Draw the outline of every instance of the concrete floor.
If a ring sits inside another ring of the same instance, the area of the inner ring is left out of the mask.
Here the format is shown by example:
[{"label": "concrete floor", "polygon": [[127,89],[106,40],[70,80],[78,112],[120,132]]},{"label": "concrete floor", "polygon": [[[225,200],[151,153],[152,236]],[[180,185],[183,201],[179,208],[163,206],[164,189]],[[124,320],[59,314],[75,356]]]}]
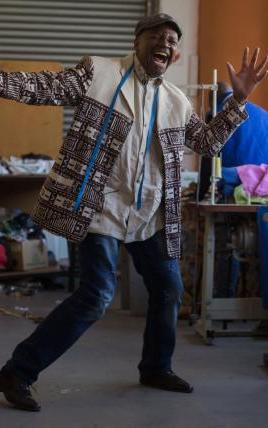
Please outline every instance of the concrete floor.
[{"label": "concrete floor", "polygon": [[[43,373],[36,385],[42,405],[41,413],[30,413],[11,409],[0,393],[0,426],[16,428],[136,428],[261,428],[267,427],[268,413],[268,373],[262,366],[262,353],[268,350],[268,340],[248,338],[217,338],[213,347],[205,346],[187,322],[181,322],[176,353],[174,357],[174,371],[195,385],[195,392],[189,395],[179,394],[145,388],[139,385],[136,367],[139,360],[144,319],[132,317],[126,312],[113,308],[104,319],[97,324],[78,341],[71,350]],[[0,314],[0,335],[1,339],[0,360],[3,364],[15,345],[34,329],[33,321]],[[60,296],[58,292],[40,293],[32,298],[20,298],[0,296],[0,307],[28,306],[33,313],[43,315],[54,306]]]}]

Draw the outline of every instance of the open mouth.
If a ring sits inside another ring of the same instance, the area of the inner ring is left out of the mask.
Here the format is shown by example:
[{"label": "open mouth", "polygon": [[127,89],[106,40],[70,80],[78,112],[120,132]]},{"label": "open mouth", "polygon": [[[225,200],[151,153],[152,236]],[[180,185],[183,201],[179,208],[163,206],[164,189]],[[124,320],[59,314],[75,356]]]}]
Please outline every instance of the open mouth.
[{"label": "open mouth", "polygon": [[158,51],[153,54],[153,58],[154,62],[159,64],[163,65],[167,64],[168,60],[169,57],[167,53]]}]

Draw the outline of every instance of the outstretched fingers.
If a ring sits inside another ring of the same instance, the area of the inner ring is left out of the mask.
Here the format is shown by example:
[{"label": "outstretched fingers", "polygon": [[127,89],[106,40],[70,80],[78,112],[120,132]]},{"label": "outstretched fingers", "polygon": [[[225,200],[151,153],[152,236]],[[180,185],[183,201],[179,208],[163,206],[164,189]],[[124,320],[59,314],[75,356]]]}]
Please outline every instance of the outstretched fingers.
[{"label": "outstretched fingers", "polygon": [[241,102],[245,101],[255,88],[265,77],[268,73],[268,55],[259,62],[258,59],[260,52],[260,48],[255,48],[251,57],[249,57],[249,48],[247,47],[244,51],[242,59],[241,69],[237,72],[231,63],[227,61],[227,66],[230,79],[232,86],[235,99]]}]

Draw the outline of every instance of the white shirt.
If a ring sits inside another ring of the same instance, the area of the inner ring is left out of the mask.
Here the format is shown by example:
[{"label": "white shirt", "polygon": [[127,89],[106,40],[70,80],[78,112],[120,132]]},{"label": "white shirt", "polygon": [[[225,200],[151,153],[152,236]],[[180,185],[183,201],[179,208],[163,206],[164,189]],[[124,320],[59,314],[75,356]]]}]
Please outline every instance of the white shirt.
[{"label": "white shirt", "polygon": [[[89,228],[89,233],[97,233],[114,237],[125,242],[145,240],[152,236],[159,230],[164,227],[163,209],[160,207],[162,198],[163,178],[164,165],[162,151],[158,140],[153,138],[150,151],[145,158],[146,142],[154,95],[156,87],[162,83],[162,78],[149,78],[134,54],[134,122],[127,139],[123,146],[104,191],[104,205],[102,213],[96,213]],[[142,191],[142,207],[138,210],[136,205],[144,161],[145,163],[145,172]]]}]

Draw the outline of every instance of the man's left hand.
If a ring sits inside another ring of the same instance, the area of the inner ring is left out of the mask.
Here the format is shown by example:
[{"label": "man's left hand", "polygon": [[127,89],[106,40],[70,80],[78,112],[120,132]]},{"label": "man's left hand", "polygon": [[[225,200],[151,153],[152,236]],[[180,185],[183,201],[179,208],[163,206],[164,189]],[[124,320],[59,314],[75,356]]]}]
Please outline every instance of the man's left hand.
[{"label": "man's left hand", "polygon": [[258,58],[260,50],[258,47],[254,51],[251,59],[249,59],[249,48],[247,47],[244,51],[241,67],[240,71],[236,72],[232,64],[227,62],[228,73],[229,71],[230,80],[232,85],[234,98],[241,103],[245,102],[247,98],[254,90],[259,83],[264,79],[268,72],[268,54],[258,65]]}]

